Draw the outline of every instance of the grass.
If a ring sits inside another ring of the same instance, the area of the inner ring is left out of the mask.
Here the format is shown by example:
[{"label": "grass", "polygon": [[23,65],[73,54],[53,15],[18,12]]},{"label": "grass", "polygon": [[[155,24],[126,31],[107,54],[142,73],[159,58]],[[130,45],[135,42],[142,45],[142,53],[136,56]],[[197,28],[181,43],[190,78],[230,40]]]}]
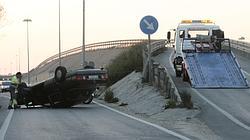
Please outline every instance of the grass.
[{"label": "grass", "polygon": [[191,95],[188,91],[184,90],[185,91],[181,91],[180,94],[182,101],[182,106],[188,108],[188,109],[192,109],[193,107],[193,103],[191,97]]},{"label": "grass", "polygon": [[166,105],[165,108],[165,109],[170,108],[176,108],[176,102],[175,101],[170,99],[171,100],[168,100]]}]

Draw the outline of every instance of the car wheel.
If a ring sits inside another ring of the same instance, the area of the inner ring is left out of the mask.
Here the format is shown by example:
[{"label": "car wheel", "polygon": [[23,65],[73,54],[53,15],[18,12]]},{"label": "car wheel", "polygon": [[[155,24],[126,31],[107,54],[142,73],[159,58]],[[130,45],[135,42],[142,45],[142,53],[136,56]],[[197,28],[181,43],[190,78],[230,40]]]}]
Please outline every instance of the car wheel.
[{"label": "car wheel", "polygon": [[56,68],[55,72],[55,76],[54,77],[56,81],[57,82],[61,82],[65,80],[66,79],[66,75],[67,71],[65,67],[61,66],[60,66]]},{"label": "car wheel", "polygon": [[93,99],[93,95],[90,95],[88,99],[82,102],[85,104],[90,104],[91,103]]}]

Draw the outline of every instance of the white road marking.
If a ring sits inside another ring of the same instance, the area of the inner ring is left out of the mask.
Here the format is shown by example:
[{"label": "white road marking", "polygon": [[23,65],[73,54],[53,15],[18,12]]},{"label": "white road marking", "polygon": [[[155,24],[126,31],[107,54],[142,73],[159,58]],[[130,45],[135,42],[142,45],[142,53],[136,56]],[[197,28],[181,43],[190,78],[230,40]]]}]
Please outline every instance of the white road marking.
[{"label": "white road marking", "polygon": [[247,72],[243,70],[242,70],[246,75],[250,76],[250,74]]},{"label": "white road marking", "polygon": [[[225,116],[236,124],[243,128],[247,130],[250,130],[250,127],[243,123],[232,115],[221,108],[211,101],[209,100],[201,94],[195,89],[193,88],[196,94],[199,96],[213,107],[220,112]],[[171,61],[171,57],[172,59],[173,52],[172,52],[169,58],[169,61],[172,65]],[[250,76],[250,74],[243,70],[243,72]],[[170,66],[174,69],[173,65]]]},{"label": "white road marking", "polygon": [[0,140],[4,140],[4,138],[10,123],[14,112],[14,109],[11,109],[8,114],[8,115],[5,120],[2,126],[1,125],[0,134]]},{"label": "white road marking", "polygon": [[164,132],[179,138],[182,140],[192,140],[184,136],[173,131],[167,129],[155,124],[148,122],[132,116],[119,111],[114,109],[107,106],[94,101],[93,101],[94,103],[107,109],[117,113],[124,116],[129,118],[140,122],[151,126],[160,130]]},{"label": "white road marking", "polygon": [[229,113],[224,110],[211,101],[209,100],[201,94],[195,89],[194,90],[198,96],[199,96],[208,103],[212,106],[217,110],[220,112],[229,119],[241,127],[247,130],[250,130],[250,127],[246,125],[236,118]]}]

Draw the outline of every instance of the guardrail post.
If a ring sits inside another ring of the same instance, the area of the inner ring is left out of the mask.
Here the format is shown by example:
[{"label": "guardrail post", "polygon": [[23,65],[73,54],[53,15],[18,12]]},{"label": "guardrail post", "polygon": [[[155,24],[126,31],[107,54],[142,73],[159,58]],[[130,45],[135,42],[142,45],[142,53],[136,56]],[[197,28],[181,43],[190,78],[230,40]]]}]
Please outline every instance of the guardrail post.
[{"label": "guardrail post", "polygon": [[153,76],[152,80],[154,80],[152,82],[155,87],[158,87],[159,82],[158,84],[159,74],[158,66],[159,68],[159,63],[155,62],[153,62]]},{"label": "guardrail post", "polygon": [[[158,83],[158,88],[161,89],[162,87],[161,80],[164,76],[163,73],[164,75],[163,71],[164,73],[164,68],[161,66],[158,67],[159,71],[157,72],[159,72],[159,76],[158,81],[159,85]],[[163,76],[163,77],[162,78],[162,76]]]},{"label": "guardrail post", "polygon": [[171,82],[168,82],[167,85],[167,98],[170,98],[171,96],[171,86],[172,86]]},{"label": "guardrail post", "polygon": [[169,78],[166,72],[164,81],[165,89],[165,98],[169,98],[169,97],[168,88],[169,90],[168,86],[169,82]]}]

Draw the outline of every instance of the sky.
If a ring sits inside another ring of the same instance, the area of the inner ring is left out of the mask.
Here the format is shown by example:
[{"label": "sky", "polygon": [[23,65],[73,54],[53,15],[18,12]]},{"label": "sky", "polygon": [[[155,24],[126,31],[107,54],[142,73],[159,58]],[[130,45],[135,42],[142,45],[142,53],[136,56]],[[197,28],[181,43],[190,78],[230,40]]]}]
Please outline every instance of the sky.
[{"label": "sky", "polygon": [[[152,39],[165,39],[168,31],[177,27],[179,22],[184,19],[211,19],[225,31],[225,37],[233,39],[237,39],[242,36],[246,38],[246,41],[250,42],[250,13],[250,0],[161,0],[85,0],[85,44],[124,39],[147,39],[147,35],[143,34],[140,30],[139,23],[144,16],[149,15],[155,16],[159,23],[159,27],[156,33],[151,36]],[[29,18],[33,21],[29,25],[29,35],[30,69],[34,68],[40,63],[47,58],[58,53],[58,33],[59,27],[58,14],[59,0],[0,0],[0,4],[4,9],[4,15],[0,20],[0,74],[16,73],[19,69],[19,59],[21,72],[27,72],[27,47],[26,34],[27,26],[23,19]],[[62,51],[81,46],[82,42],[82,6],[83,0],[61,0],[61,47]]]}]

